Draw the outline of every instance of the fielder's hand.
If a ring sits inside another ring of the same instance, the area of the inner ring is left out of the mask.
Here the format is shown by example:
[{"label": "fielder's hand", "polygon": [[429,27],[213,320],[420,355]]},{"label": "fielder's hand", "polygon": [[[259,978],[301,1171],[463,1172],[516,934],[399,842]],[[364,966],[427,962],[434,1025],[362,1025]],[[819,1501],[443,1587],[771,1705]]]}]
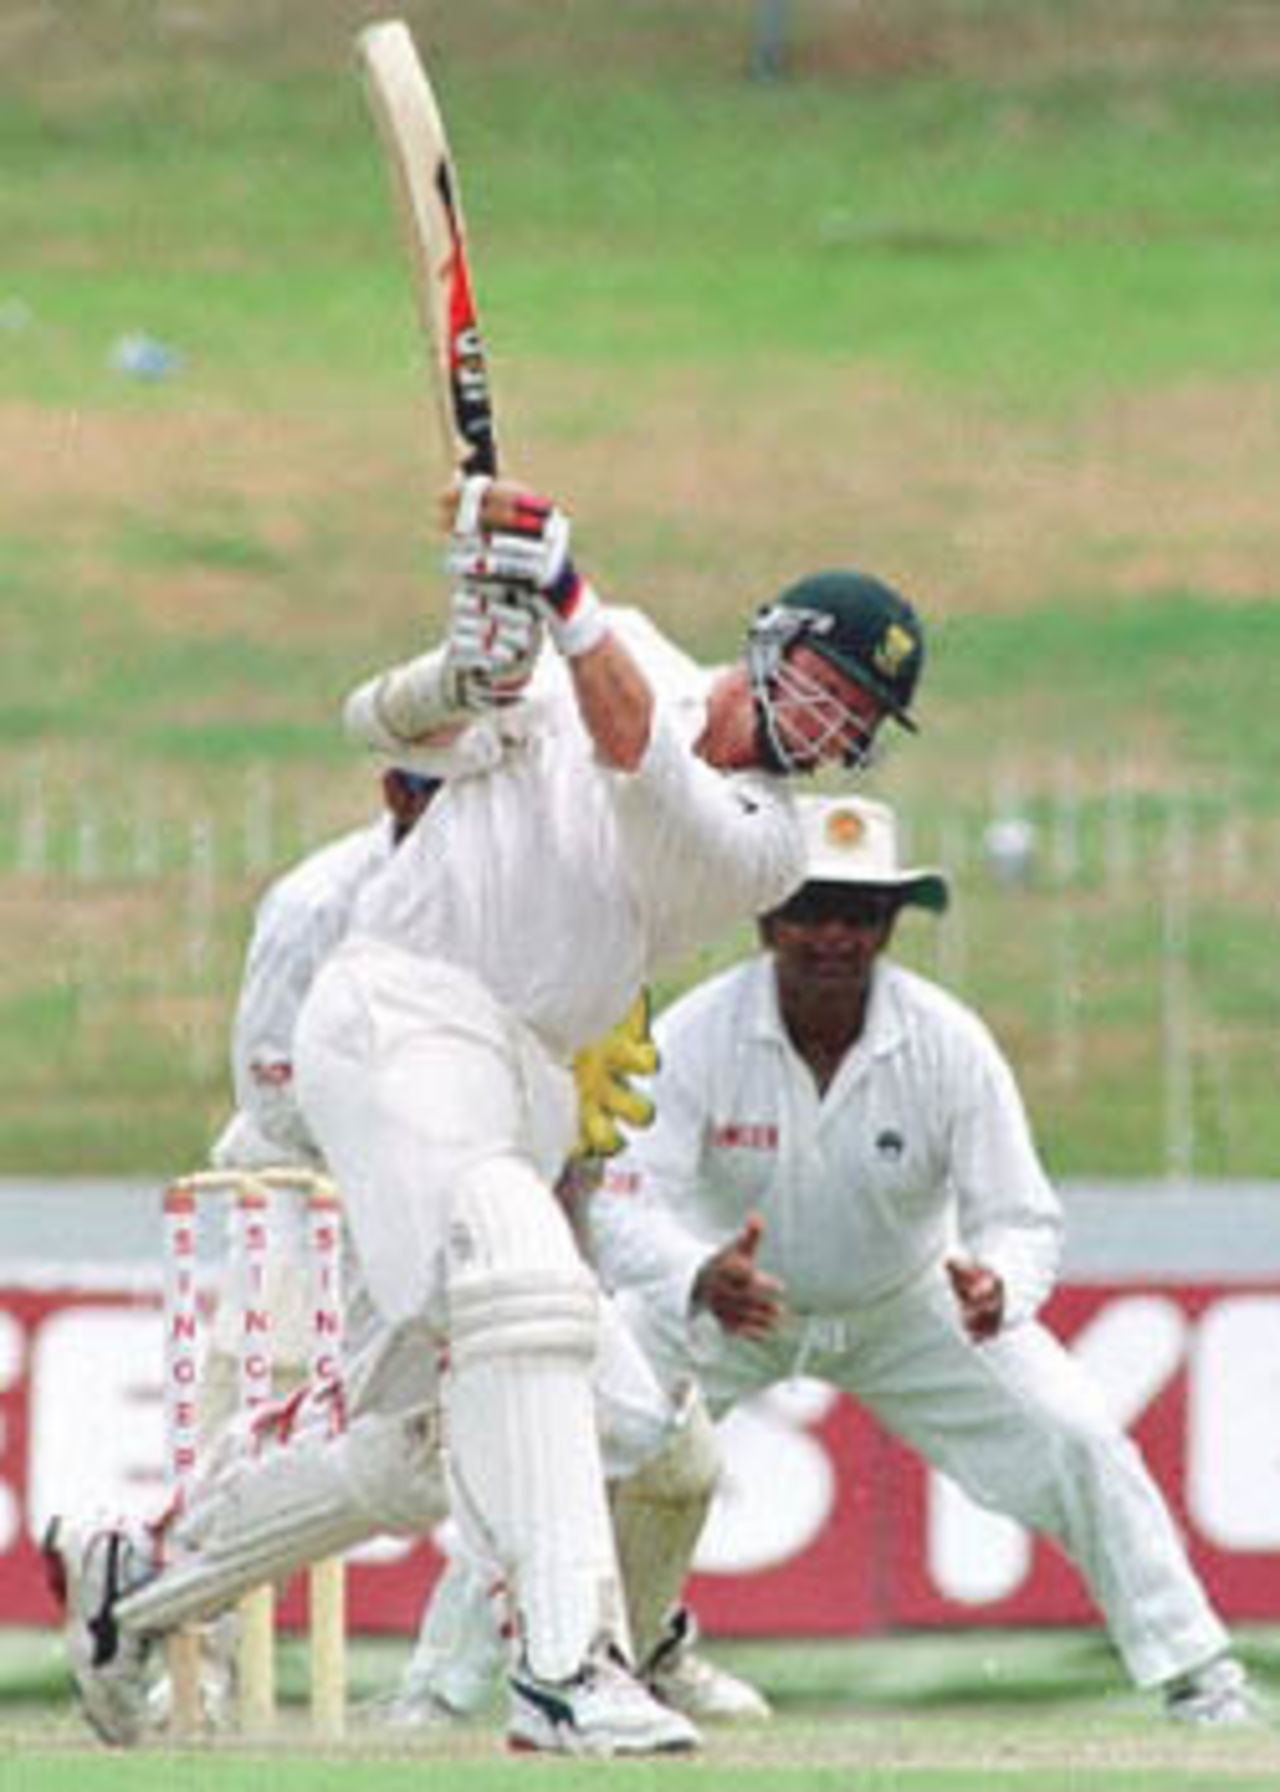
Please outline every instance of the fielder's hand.
[{"label": "fielder's hand", "polygon": [[463,588],[453,595],[445,661],[458,707],[478,711],[508,705],[519,699],[531,678],[542,644],[542,623],[526,603],[496,593]]},{"label": "fielder's hand", "polygon": [[980,1343],[994,1337],[1001,1329],[1004,1313],[1004,1289],[1002,1280],[994,1271],[977,1262],[948,1259],[945,1266],[959,1309],[963,1326],[972,1341]]},{"label": "fielder's hand", "polygon": [[607,629],[599,603],[590,586],[578,575],[569,552],[571,530],[568,516],[551,502],[516,485],[477,476],[463,481],[457,496],[446,563],[449,573],[470,588],[522,596],[546,618],[557,648],[568,657],[579,656],[598,644]]},{"label": "fielder's hand", "polygon": [[703,1263],[695,1279],[692,1294],[692,1307],[710,1311],[725,1331],[751,1338],[763,1338],[775,1328],[783,1316],[782,1283],[757,1268],[755,1260],[765,1229],[759,1214],[749,1214],[739,1234]]},{"label": "fielder's hand", "polygon": [[617,1153],[627,1143],[621,1127],[644,1128],[651,1124],[655,1113],[652,1101],[632,1087],[630,1077],[652,1075],[657,1067],[657,1053],[650,1034],[649,996],[643,991],[620,1024],[574,1056],[573,1069],[578,1098],[579,1122],[578,1137],[572,1155],[574,1159],[604,1159]]}]

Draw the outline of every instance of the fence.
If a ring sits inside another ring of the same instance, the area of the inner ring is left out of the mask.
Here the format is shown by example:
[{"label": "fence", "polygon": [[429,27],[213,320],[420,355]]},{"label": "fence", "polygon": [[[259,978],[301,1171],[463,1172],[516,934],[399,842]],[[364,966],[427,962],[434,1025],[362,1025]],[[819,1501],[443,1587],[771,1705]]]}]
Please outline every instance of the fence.
[{"label": "fence", "polygon": [[[902,923],[894,952],[982,1011],[1015,1062],[1050,1162],[1059,1172],[1223,1177],[1269,1174],[1277,1158],[1271,1066],[1280,1018],[1280,970],[1273,944],[1280,819],[1223,796],[1150,794],[1119,766],[1106,776],[1066,759],[1033,791],[1008,767],[998,768],[983,799],[957,805],[901,799],[907,857],[944,866],[952,880],[953,908],[938,926],[923,918]],[[213,801],[141,776],[115,790],[58,777],[36,756],[21,764],[0,809],[0,890],[12,952],[0,1008],[0,1054],[19,1066],[9,1119],[19,1167],[93,1170],[142,1167],[121,1142],[105,1156],[85,1110],[113,1113],[126,1134],[145,1108],[161,1151],[195,1152],[226,1087],[226,1038],[254,901],[270,878],[311,848],[370,814],[368,776],[255,766],[218,780]],[[706,959],[704,969],[744,948],[742,936]],[[46,1047],[58,1070],[42,1080],[37,1063]]]}]

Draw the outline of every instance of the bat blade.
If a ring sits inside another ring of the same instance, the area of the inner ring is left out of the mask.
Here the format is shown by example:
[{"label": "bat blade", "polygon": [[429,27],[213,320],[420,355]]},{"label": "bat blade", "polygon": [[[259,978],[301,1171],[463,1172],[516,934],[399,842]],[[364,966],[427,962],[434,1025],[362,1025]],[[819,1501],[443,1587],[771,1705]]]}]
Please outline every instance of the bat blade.
[{"label": "bat blade", "polygon": [[477,318],[458,183],[440,109],[409,31],[401,20],[386,20],[367,27],[357,37],[357,55],[392,179],[420,322],[427,339],[435,402],[446,463],[450,472],[496,474],[498,460],[488,363]]}]

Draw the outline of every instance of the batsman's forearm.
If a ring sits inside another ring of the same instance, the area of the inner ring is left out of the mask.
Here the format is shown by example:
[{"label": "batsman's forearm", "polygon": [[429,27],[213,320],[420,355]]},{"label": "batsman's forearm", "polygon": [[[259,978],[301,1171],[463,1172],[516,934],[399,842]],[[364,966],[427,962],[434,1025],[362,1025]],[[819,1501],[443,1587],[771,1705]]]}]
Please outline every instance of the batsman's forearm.
[{"label": "batsman's forearm", "polygon": [[582,719],[603,762],[626,773],[637,769],[645,755],[653,725],[653,694],[648,682],[621,641],[610,631],[592,648],[568,661]]}]

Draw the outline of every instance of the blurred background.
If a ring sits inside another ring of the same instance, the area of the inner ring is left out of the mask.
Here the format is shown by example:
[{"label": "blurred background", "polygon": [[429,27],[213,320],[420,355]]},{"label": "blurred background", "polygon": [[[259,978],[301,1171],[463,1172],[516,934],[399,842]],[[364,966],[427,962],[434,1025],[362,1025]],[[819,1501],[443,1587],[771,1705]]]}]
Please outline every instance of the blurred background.
[{"label": "blurred background", "polygon": [[[1226,0],[701,0],[558,1],[403,6],[439,82],[460,168],[508,465],[573,508],[583,555],[608,595],[641,605],[702,656],[734,654],[745,617],[794,575],[825,564],[859,563],[901,583],[932,624],[922,738],[892,755],[875,787],[901,807],[915,856],[947,863],[959,900],[944,928],[903,927],[903,951],[982,1007],[1019,1065],[1048,1162],[1058,1175],[1259,1177],[1275,1163],[1280,727],[1273,672],[1279,637],[1279,15]],[[406,272],[350,42],[375,9],[338,0],[14,0],[0,19],[0,499],[4,642],[0,712],[0,1161],[9,1171],[160,1172],[199,1161],[226,1102],[225,1037],[253,897],[298,852],[371,813],[376,789],[337,734],[339,700],[358,676],[430,639],[446,602],[431,507],[440,479]]]}]

